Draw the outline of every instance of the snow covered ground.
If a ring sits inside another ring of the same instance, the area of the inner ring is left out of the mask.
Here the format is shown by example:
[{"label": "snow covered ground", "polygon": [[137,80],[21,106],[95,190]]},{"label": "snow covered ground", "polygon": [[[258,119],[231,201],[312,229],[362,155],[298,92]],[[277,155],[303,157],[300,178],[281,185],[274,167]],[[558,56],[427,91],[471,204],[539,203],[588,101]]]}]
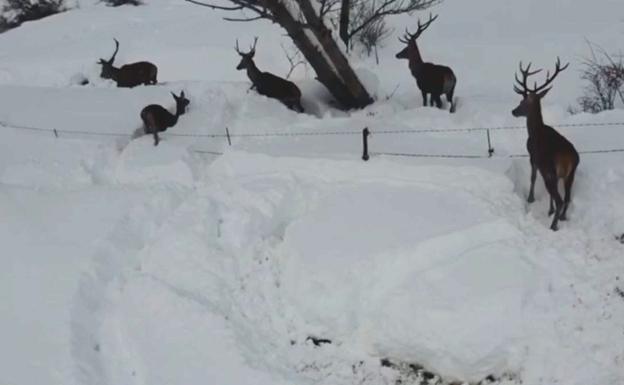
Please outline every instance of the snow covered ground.
[{"label": "snow covered ground", "polygon": [[[112,8],[87,0],[79,8],[0,34],[0,216],[0,342],[0,385],[60,384],[372,384],[418,383],[408,364],[419,365],[451,382],[456,380],[477,382],[489,376],[500,384],[624,384],[624,245],[614,238],[624,232],[624,153],[582,154],[569,219],[556,234],[548,230],[548,199],[540,179],[535,203],[527,205],[529,162],[508,155],[525,153],[526,130],[492,130],[493,159],[453,159],[376,156],[362,163],[360,135],[246,136],[242,134],[357,132],[369,126],[372,152],[488,155],[485,132],[443,132],[457,128],[523,126],[509,113],[519,100],[510,88],[518,60],[533,60],[536,66],[551,67],[557,54],[572,63],[544,102],[545,121],[561,126],[560,131],[582,151],[624,148],[624,126],[598,126],[602,123],[624,122],[623,109],[597,115],[569,115],[566,111],[580,93],[579,58],[586,53],[585,37],[613,51],[623,33],[621,1],[578,2],[529,0],[520,4],[498,0],[448,1],[433,10],[441,16],[422,39],[423,56],[455,68],[461,108],[454,114],[420,106],[420,96],[404,62],[393,58],[401,44],[390,38],[378,66],[366,58],[353,58],[380,100],[367,109],[347,114],[326,106],[324,92],[303,67],[294,74],[309,114],[299,115],[251,91],[243,72],[236,72],[235,38],[244,44],[259,35],[257,64],[282,76],[289,69],[279,43],[289,44],[270,23],[235,24],[222,21],[219,14],[178,0],[152,0],[147,6]],[[126,90],[98,78],[97,59],[112,54],[113,36],[121,41],[118,62],[149,58],[159,66],[160,85]],[[139,110],[150,102],[174,106],[169,92],[183,89],[191,100],[188,112],[155,149],[147,136],[130,142],[129,135],[140,126]],[[405,16],[391,20],[398,32],[416,23]],[[383,130],[435,130],[417,134],[383,134]],[[226,126],[233,135],[231,147],[221,136]],[[83,75],[91,81],[86,87],[74,84]],[[317,346],[309,337],[331,340]]]}]

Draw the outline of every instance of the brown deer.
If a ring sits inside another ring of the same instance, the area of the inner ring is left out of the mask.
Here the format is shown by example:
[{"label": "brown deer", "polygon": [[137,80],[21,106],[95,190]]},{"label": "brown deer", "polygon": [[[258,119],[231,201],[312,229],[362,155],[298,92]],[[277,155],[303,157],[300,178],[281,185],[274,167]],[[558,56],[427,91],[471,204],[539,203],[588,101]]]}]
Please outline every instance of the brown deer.
[{"label": "brown deer", "polygon": [[237,39],[236,43],[236,51],[242,58],[236,70],[246,70],[248,76],[252,83],[251,89],[255,88],[258,93],[265,96],[279,100],[288,108],[301,113],[305,111],[300,103],[301,93],[299,89],[294,83],[267,72],[260,71],[256,66],[253,59],[258,38],[256,37],[250,51],[246,53],[240,51]]},{"label": "brown deer", "polygon": [[170,113],[169,111],[160,105],[154,104],[149,105],[142,109],[140,116],[144,124],[144,134],[152,134],[154,138],[154,146],[158,146],[160,139],[157,133],[166,131],[170,127],[174,126],[177,122],[179,117],[186,112],[186,108],[190,102],[185,97],[184,91],[181,91],[180,96],[175,95],[173,92],[171,93],[176,103],[176,110],[175,114]]},{"label": "brown deer", "polygon": [[113,64],[117,53],[119,49],[119,42],[115,39],[114,39],[116,46],[115,50],[111,58],[107,60],[101,58],[98,62],[102,67],[100,76],[105,79],[112,79],[116,82],[118,87],[134,87],[142,84],[144,85],[157,84],[157,67],[152,63],[144,61],[127,64],[120,67],[115,67]]},{"label": "brown deer", "polygon": [[403,50],[396,54],[396,58],[401,59],[408,59],[410,71],[412,75],[416,80],[418,86],[421,91],[423,99],[423,105],[427,107],[427,94],[430,94],[430,104],[432,107],[435,103],[438,108],[442,108],[441,94],[445,94],[447,100],[450,104],[450,113],[455,112],[454,91],[456,84],[456,78],[451,68],[445,66],[424,62],[419,51],[416,41],[421,34],[437,19],[438,15],[434,17],[430,15],[429,20],[423,24],[418,19],[418,28],[416,32],[412,34],[406,29],[404,37],[399,39],[399,41],[408,45]]},{"label": "brown deer", "polygon": [[[530,71],[531,63],[525,69],[520,62],[520,72],[522,76],[522,81],[516,73],[515,79],[517,83],[514,87],[514,91],[522,96],[524,100],[512,111],[513,117],[526,117],[528,133],[527,148],[530,157],[531,169],[531,181],[528,199],[529,204],[534,201],[534,188],[537,169],[542,176],[547,190],[550,196],[549,216],[555,214],[550,228],[555,231],[558,229],[558,220],[567,220],[566,215],[571,198],[571,192],[576,170],[580,160],[579,155],[571,143],[554,129],[543,122],[541,107],[541,99],[552,89],[551,85],[556,77],[569,66],[569,63],[562,67],[558,57],[552,77],[547,71],[546,80],[540,87],[535,83],[532,89],[527,84],[528,78],[542,70]],[[558,190],[559,179],[564,179],[565,197],[563,201]]]}]

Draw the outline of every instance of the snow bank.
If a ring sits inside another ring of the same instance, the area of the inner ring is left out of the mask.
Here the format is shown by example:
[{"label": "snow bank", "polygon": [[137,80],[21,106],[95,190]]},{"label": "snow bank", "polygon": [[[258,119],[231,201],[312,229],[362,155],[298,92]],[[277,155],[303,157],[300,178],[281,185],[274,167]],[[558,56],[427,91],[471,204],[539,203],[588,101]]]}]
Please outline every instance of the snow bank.
[{"label": "snow bank", "polygon": [[[399,181],[394,175],[376,175],[376,182],[351,180],[340,184],[307,205],[312,208],[287,226],[279,253],[285,256],[283,287],[287,297],[313,329],[330,338],[362,342],[372,354],[392,357],[419,363],[454,378],[478,380],[493,372],[501,372],[518,362],[510,363],[515,340],[523,336],[522,317],[524,305],[536,283],[537,270],[524,257],[524,251],[516,247],[522,236],[498,209],[484,198],[490,189],[503,192],[509,188],[508,180],[476,169],[466,169],[459,178],[454,169],[438,167],[433,177],[431,168],[406,168]],[[482,191],[465,192],[452,187],[464,179],[490,179]],[[506,210],[517,210],[521,204],[516,202]]]},{"label": "snow bank", "polygon": [[[302,365],[285,342],[313,333],[379,357],[389,357],[420,363],[451,378],[480,379],[489,374],[520,368],[517,340],[526,336],[525,306],[542,282],[539,278],[543,273],[528,260],[521,245],[522,235],[506,212],[515,211],[522,218],[521,199],[508,197],[513,185],[505,178],[476,168],[426,167],[408,167],[383,161],[364,165],[358,162],[272,158],[242,153],[229,153],[211,164],[209,185],[201,189],[204,202],[193,200],[157,235],[157,242],[143,253],[141,271],[175,291],[198,301],[206,310],[218,312],[247,332],[239,344],[250,350],[254,362],[274,368],[277,361],[291,370]],[[233,308],[221,296],[230,291],[240,304]],[[489,181],[466,190],[457,189],[469,180]],[[273,345],[272,360],[260,359],[258,354]],[[206,274],[217,280],[200,279]],[[268,272],[257,264],[268,264]]]}]

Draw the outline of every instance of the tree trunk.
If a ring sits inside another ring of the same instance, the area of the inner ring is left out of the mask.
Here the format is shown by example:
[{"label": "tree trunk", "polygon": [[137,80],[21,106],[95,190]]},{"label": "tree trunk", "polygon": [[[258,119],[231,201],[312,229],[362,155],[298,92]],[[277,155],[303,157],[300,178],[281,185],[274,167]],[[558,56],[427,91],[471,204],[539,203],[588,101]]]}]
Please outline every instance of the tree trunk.
[{"label": "tree trunk", "polygon": [[[326,57],[310,39],[306,34],[304,28],[299,21],[295,20],[288,9],[280,1],[271,1],[266,3],[272,14],[279,23],[287,32],[297,47],[302,53],[310,64],[314,69],[317,75],[317,80],[323,84],[342,107],[347,109],[362,108],[374,101],[368,95],[364,87],[360,85],[365,94],[365,98],[353,92],[351,87],[349,87],[347,82],[343,81],[334,69],[336,63],[330,63]],[[359,85],[359,80],[356,79]]]},{"label": "tree trunk", "polygon": [[341,10],[339,22],[339,31],[340,37],[346,46],[348,51],[349,49],[350,40],[349,33],[350,11],[351,4],[351,0],[342,0],[341,6]]},{"label": "tree trunk", "polygon": [[309,0],[296,0],[311,30],[321,45],[325,53],[338,73],[338,76],[343,80],[344,84],[353,98],[351,106],[346,106],[349,108],[362,108],[372,103],[372,99],[354,72],[346,58],[331,35],[331,30],[326,27]]}]

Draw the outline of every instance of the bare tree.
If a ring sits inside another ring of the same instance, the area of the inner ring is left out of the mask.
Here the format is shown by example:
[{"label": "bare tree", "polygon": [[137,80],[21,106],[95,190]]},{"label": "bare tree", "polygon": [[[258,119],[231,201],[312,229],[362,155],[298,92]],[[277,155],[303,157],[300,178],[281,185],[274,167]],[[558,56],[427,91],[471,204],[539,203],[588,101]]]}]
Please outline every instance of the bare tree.
[{"label": "bare tree", "polygon": [[280,25],[291,38],[295,45],[314,69],[317,75],[317,80],[323,84],[344,109],[362,108],[372,103],[372,99],[356,75],[345,56],[332,36],[332,32],[322,19],[320,11],[308,0],[292,0],[288,1],[274,0],[217,0],[220,4],[195,0],[184,0],[192,3],[218,10],[231,11],[242,11],[239,17],[225,17],[231,21],[250,21],[262,19],[267,19]]},{"label": "bare tree", "polygon": [[[317,74],[317,78],[328,90],[344,109],[362,108],[374,102],[356,75],[332,34],[331,26],[335,24],[332,18],[343,5],[349,8],[369,0],[184,0],[191,3],[208,7],[217,10],[237,12],[238,17],[224,17],[230,21],[251,21],[265,19],[278,24],[283,28]],[[410,12],[430,6],[441,0],[380,0],[374,3],[374,7],[369,16],[355,25],[349,24],[350,18],[348,14],[344,15],[345,25],[349,26],[345,35],[349,40],[371,23],[386,16]]]},{"label": "bare tree", "polygon": [[584,95],[578,99],[579,104],[582,111],[594,113],[614,109],[617,98],[624,104],[624,62],[622,57],[613,57],[600,47],[588,42],[590,50],[590,55],[583,62],[583,67],[581,71],[581,78],[587,82]]}]

